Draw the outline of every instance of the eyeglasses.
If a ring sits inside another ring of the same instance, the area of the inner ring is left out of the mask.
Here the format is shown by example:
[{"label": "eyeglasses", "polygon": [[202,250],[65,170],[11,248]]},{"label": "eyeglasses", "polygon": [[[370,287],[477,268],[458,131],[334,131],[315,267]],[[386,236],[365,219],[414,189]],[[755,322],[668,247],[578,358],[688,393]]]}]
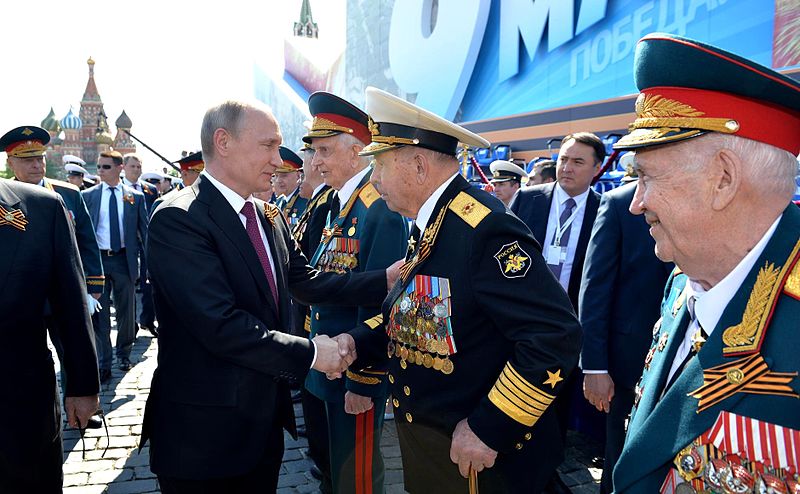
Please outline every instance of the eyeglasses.
[{"label": "eyeglasses", "polygon": [[98,168],[101,169],[109,170],[109,169],[113,168],[113,165],[103,164],[102,165],[98,165]]}]

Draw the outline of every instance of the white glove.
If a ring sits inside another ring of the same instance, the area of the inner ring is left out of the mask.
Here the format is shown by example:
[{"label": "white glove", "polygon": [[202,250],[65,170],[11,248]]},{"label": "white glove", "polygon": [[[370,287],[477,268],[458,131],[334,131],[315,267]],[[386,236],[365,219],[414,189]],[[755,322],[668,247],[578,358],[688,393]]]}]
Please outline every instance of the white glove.
[{"label": "white glove", "polygon": [[101,305],[98,300],[95,299],[92,295],[87,293],[86,295],[87,305],[90,315],[100,311],[102,309]]}]

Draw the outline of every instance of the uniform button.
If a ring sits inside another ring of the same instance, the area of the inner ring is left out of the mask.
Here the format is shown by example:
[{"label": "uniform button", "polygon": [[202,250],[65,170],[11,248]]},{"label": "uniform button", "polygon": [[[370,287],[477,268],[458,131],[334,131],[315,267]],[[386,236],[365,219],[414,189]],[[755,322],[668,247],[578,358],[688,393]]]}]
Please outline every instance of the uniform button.
[{"label": "uniform button", "polygon": [[259,325],[256,324],[255,327],[256,331],[257,330],[259,329]]},{"label": "uniform button", "polygon": [[521,443],[516,443],[515,448],[515,449],[520,450],[524,447],[523,446]]},{"label": "uniform button", "polygon": [[315,319],[318,320],[320,319],[318,311],[316,314],[315,312]]},{"label": "uniform button", "polygon": [[524,435],[524,439],[526,440],[530,440],[532,438],[532,434],[529,432]]},{"label": "uniform button", "polygon": [[404,386],[403,390],[405,395],[410,397],[411,391],[409,386]]},{"label": "uniform button", "polygon": [[395,408],[399,408],[400,404],[398,399],[394,398],[393,397],[392,403]]},{"label": "uniform button", "polygon": [[394,384],[395,380],[393,375],[391,374],[389,374],[388,377],[390,383]]},{"label": "uniform button", "polygon": [[407,422],[411,423],[413,420],[413,418],[411,414],[407,412],[405,415]]}]

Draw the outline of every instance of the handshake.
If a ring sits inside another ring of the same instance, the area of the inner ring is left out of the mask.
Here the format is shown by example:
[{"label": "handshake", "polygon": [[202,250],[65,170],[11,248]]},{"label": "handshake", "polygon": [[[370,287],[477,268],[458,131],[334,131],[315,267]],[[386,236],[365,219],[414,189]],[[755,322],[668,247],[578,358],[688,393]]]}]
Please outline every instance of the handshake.
[{"label": "handshake", "polygon": [[328,379],[334,379],[342,377],[343,372],[357,359],[355,342],[352,336],[346,333],[343,333],[332,338],[325,335],[317,335],[312,340],[316,348],[316,359],[312,368],[318,371],[325,373]]}]

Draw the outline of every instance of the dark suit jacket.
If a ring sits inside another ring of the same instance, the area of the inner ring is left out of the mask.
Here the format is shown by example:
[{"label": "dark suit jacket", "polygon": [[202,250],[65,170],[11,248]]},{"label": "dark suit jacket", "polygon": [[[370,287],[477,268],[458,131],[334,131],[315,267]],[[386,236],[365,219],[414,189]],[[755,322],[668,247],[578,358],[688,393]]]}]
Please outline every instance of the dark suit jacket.
[{"label": "dark suit jacket", "polygon": [[655,244],[643,215],[636,216],[627,211],[637,186],[633,183],[605,193],[602,197],[587,251],[579,302],[581,323],[584,331],[582,368],[592,370],[608,370],[615,383],[632,389],[641,374],[646,354],[652,339],[652,326],[658,318],[666,280],[674,265],[660,261],[654,254]]},{"label": "dark suit jacket", "polygon": [[[538,185],[520,190],[511,210],[516,215],[528,226],[536,239],[546,249],[545,239],[552,200],[556,183]],[[598,209],[600,194],[590,189],[586,204],[586,208],[578,240],[567,292],[574,309],[578,312],[578,299],[584,260],[592,228]]]},{"label": "dark suit jacket", "polygon": [[294,432],[294,420],[288,385],[301,383],[310,369],[314,352],[310,339],[287,335],[291,323],[290,294],[306,303],[318,303],[335,293],[337,304],[379,303],[386,294],[385,272],[340,276],[312,271],[290,234],[287,222],[276,206],[256,200],[256,210],[267,237],[275,267],[280,308],[276,307],[264,272],[240,218],[213,183],[201,176],[193,186],[168,196],[153,216],[147,250],[159,329],[159,355],[144,418],[142,444],[151,438],[151,469],[160,475],[191,479],[228,477],[248,472],[262,459],[270,435],[281,434],[280,426]]},{"label": "dark suit jacket", "polygon": [[[145,245],[147,236],[148,220],[145,204],[145,198],[143,194],[119,182],[124,195],[123,204],[123,231],[128,268],[131,280],[135,281],[139,276],[138,261],[141,246]],[[100,208],[102,197],[102,183],[81,192],[86,203],[95,228],[99,221]],[[128,201],[128,197],[133,197],[133,202]],[[141,256],[146,255],[142,251]]]},{"label": "dark suit jacket", "polygon": [[57,321],[64,350],[63,366],[69,375],[66,390],[66,396],[85,396],[97,394],[99,389],[98,371],[91,324],[85,300],[86,286],[71,221],[61,198],[56,194],[38,186],[0,179],[0,222],[8,212],[20,210],[28,222],[23,231],[9,224],[0,224],[0,283],[3,295],[0,299],[0,377],[0,394],[21,406],[0,406],[0,423],[4,424],[0,433],[0,491],[4,491],[5,472],[13,470],[15,474],[42,466],[30,463],[41,456],[41,449],[52,442],[60,433],[59,399],[56,391],[54,364],[47,346],[47,335],[44,317],[46,300],[50,300],[51,316]]}]

